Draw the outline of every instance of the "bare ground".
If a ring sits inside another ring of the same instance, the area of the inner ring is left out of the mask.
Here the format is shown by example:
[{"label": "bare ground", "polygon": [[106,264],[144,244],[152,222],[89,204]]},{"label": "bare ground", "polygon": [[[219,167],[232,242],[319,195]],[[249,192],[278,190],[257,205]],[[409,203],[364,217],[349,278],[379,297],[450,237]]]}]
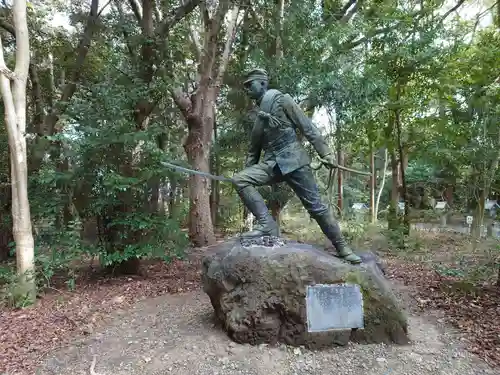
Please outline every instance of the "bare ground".
[{"label": "bare ground", "polygon": [[407,346],[357,345],[320,351],[311,351],[299,348],[237,345],[231,342],[212,322],[212,309],[208,299],[200,290],[174,296],[163,296],[138,303],[128,311],[118,312],[108,326],[91,337],[73,343],[66,348],[48,357],[37,373],[41,375],[89,374],[94,354],[97,361],[95,372],[99,374],[132,375],[186,374],[213,375],[246,374],[250,375],[307,374],[346,374],[381,375],[391,374],[422,375],[461,375],[500,374],[463,349],[460,340],[452,332],[443,333],[429,317],[413,315],[410,320],[411,336],[414,344]]}]

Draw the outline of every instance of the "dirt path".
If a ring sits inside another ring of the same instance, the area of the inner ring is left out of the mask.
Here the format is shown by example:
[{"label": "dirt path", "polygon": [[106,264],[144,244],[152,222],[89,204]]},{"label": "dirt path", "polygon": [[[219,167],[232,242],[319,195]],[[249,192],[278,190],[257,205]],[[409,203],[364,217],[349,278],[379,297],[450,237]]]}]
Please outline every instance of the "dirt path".
[{"label": "dirt path", "polygon": [[411,346],[402,347],[379,345],[357,345],[314,352],[299,348],[237,345],[231,342],[212,322],[212,309],[208,298],[200,291],[173,296],[163,296],[141,302],[128,311],[118,311],[109,326],[86,339],[79,341],[47,358],[44,365],[36,374],[45,375],[71,375],[88,374],[94,354],[97,360],[94,372],[100,375],[153,375],[168,374],[191,375],[231,375],[235,374],[262,375],[326,374],[347,375],[463,375],[500,374],[499,370],[493,370],[461,348],[460,341],[451,333],[441,334],[439,328],[424,316],[411,316],[410,323],[411,336],[414,342]]}]

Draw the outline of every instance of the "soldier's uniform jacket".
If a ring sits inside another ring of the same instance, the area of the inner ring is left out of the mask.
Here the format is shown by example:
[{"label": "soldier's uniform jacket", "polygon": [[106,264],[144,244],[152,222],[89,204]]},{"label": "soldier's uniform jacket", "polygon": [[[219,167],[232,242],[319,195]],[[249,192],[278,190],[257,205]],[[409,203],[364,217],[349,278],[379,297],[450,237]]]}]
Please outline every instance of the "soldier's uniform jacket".
[{"label": "soldier's uniform jacket", "polygon": [[261,162],[271,169],[278,165],[281,173],[285,175],[311,163],[311,158],[298,139],[296,131],[298,129],[314,147],[321,158],[332,152],[317,128],[304,113],[290,95],[281,93],[280,91],[271,89],[266,92],[259,104],[259,112],[252,131],[250,146],[246,160],[246,167],[259,163],[261,151],[264,151],[264,156]]}]

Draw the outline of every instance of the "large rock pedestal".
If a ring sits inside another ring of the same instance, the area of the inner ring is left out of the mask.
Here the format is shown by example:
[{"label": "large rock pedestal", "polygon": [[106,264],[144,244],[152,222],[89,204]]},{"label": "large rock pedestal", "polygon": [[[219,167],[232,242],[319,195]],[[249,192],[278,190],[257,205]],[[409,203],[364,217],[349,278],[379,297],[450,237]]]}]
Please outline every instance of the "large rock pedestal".
[{"label": "large rock pedestal", "polygon": [[[407,320],[377,263],[373,253],[358,254],[365,260],[361,265],[352,265],[311,245],[288,241],[284,244],[260,243],[256,245],[243,244],[238,237],[210,248],[203,261],[202,280],[204,290],[209,296],[218,319],[229,336],[236,342],[253,344],[282,342],[289,345],[313,348],[335,345],[345,345],[350,341],[365,343],[390,343],[405,344],[409,342],[407,334]],[[310,334],[307,329],[306,302],[306,285],[340,283],[359,284],[363,293],[364,315],[364,329],[337,330]]]}]

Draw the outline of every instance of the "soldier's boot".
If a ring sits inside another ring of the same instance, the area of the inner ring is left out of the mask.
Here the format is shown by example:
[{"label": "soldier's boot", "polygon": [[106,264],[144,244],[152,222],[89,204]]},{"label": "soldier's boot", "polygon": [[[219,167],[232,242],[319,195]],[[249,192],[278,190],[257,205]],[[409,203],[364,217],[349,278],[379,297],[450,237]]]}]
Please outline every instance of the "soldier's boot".
[{"label": "soldier's boot", "polygon": [[238,193],[243,202],[250,212],[254,215],[258,222],[252,231],[245,232],[240,236],[248,238],[252,237],[271,236],[279,237],[279,229],[277,223],[270,214],[264,200],[254,186],[247,186],[237,192]]},{"label": "soldier's boot", "polygon": [[329,212],[323,213],[325,214],[315,216],[315,219],[323,232],[326,236],[332,243],[337,251],[338,256],[353,264],[358,264],[362,262],[362,259],[358,256],[350,249],[341,233],[340,228],[338,224],[334,219]]}]

